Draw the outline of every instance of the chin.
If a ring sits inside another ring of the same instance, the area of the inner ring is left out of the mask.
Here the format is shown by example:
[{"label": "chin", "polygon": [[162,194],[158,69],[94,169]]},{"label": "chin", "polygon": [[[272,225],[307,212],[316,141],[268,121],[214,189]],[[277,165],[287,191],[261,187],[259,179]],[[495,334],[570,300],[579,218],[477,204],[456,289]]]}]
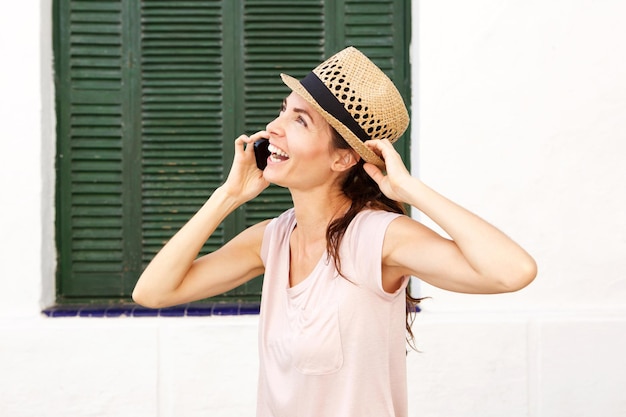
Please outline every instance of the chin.
[{"label": "chin", "polygon": [[273,166],[272,166],[268,165],[263,172],[263,176],[265,180],[266,180],[272,184],[282,187],[286,187],[288,186],[285,181],[285,177],[277,173]]}]

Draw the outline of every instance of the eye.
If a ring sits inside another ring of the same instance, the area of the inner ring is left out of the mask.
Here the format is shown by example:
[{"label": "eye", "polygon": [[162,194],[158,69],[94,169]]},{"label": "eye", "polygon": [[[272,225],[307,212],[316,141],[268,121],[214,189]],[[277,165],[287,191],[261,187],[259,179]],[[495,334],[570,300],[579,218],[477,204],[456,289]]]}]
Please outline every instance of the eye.
[{"label": "eye", "polygon": [[286,103],[283,101],[281,105],[279,110],[279,114],[283,113],[286,109]]},{"label": "eye", "polygon": [[307,127],[308,126],[306,121],[302,116],[298,116],[297,118],[297,122],[304,126],[305,127]]}]

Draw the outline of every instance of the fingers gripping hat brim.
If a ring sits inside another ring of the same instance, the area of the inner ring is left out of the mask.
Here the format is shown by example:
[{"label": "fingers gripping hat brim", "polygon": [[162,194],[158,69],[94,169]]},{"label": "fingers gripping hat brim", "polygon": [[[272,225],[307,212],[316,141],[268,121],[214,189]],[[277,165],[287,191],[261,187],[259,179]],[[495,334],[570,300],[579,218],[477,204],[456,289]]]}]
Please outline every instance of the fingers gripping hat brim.
[{"label": "fingers gripping hat brim", "polygon": [[363,143],[369,140],[387,139],[392,143],[398,139],[407,128],[409,121],[409,116],[401,96],[392,81],[371,61],[354,47],[348,47],[327,59],[300,81],[286,74],[281,74],[281,78],[286,85],[315,108],[321,115],[365,161],[384,168],[384,162]]}]

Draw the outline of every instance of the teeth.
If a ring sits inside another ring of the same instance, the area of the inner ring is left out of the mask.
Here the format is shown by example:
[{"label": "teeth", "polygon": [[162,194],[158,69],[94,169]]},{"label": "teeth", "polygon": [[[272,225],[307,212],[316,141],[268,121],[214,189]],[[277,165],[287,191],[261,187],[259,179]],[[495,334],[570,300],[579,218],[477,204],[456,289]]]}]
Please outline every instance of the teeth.
[{"label": "teeth", "polygon": [[269,143],[268,150],[272,153],[282,157],[289,158],[289,155],[279,148]]}]

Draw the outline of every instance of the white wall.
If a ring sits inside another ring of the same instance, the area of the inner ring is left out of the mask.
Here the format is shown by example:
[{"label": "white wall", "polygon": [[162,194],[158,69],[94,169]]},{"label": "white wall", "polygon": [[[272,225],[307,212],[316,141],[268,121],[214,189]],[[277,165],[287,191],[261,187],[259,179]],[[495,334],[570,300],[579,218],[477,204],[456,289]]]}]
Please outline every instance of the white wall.
[{"label": "white wall", "polygon": [[539,276],[529,288],[511,295],[471,296],[448,293],[423,284],[421,293],[434,297],[425,303],[426,312],[419,319],[417,332],[424,353],[410,357],[411,370],[424,378],[411,381],[415,416],[626,416],[626,358],[626,172],[626,70],[625,27],[626,3],[619,1],[566,1],[438,0],[415,3],[416,42],[414,46],[414,111],[412,131],[418,145],[413,148],[413,163],[423,181],[497,225],[528,249],[538,261]]},{"label": "white wall", "polygon": [[[540,275],[529,288],[512,295],[472,296],[451,294],[423,285],[421,294],[430,296],[414,328],[421,352],[408,355],[411,416],[614,417],[626,415],[626,307],[626,223],[626,169],[619,159],[626,154],[626,53],[624,49],[626,4],[619,1],[566,1],[440,0],[414,3],[413,82],[413,165],[417,173],[430,185],[496,224],[525,246],[538,259]],[[54,127],[50,8],[51,0],[36,2],[12,2],[8,13],[0,14],[0,92],[0,184],[2,188],[0,258],[0,416],[245,416],[254,414],[257,317],[70,319],[47,319],[38,312],[52,301],[54,292]]]},{"label": "white wall", "polygon": [[42,193],[41,152],[42,146],[41,121],[42,95],[40,86],[41,62],[39,27],[39,5],[32,2],[13,7],[24,19],[17,20],[15,14],[8,12],[0,14],[2,71],[0,78],[0,118],[1,124],[0,155],[2,200],[0,222],[2,233],[2,290],[0,294],[0,316],[7,312],[35,312],[37,308],[41,277],[42,215]]},{"label": "white wall", "polygon": [[[626,152],[626,28],[623,24],[626,6],[623,1],[517,1],[483,0],[469,2],[442,0],[420,2],[417,21],[419,66],[413,68],[419,83],[416,91],[420,123],[412,129],[419,142],[415,156],[421,177],[433,186],[492,221],[529,248],[538,261],[541,277],[526,291],[512,296],[483,299],[509,309],[512,304],[527,309],[624,309],[626,305],[626,166],[623,162]],[[475,308],[476,298],[436,293],[441,307]]]}]

